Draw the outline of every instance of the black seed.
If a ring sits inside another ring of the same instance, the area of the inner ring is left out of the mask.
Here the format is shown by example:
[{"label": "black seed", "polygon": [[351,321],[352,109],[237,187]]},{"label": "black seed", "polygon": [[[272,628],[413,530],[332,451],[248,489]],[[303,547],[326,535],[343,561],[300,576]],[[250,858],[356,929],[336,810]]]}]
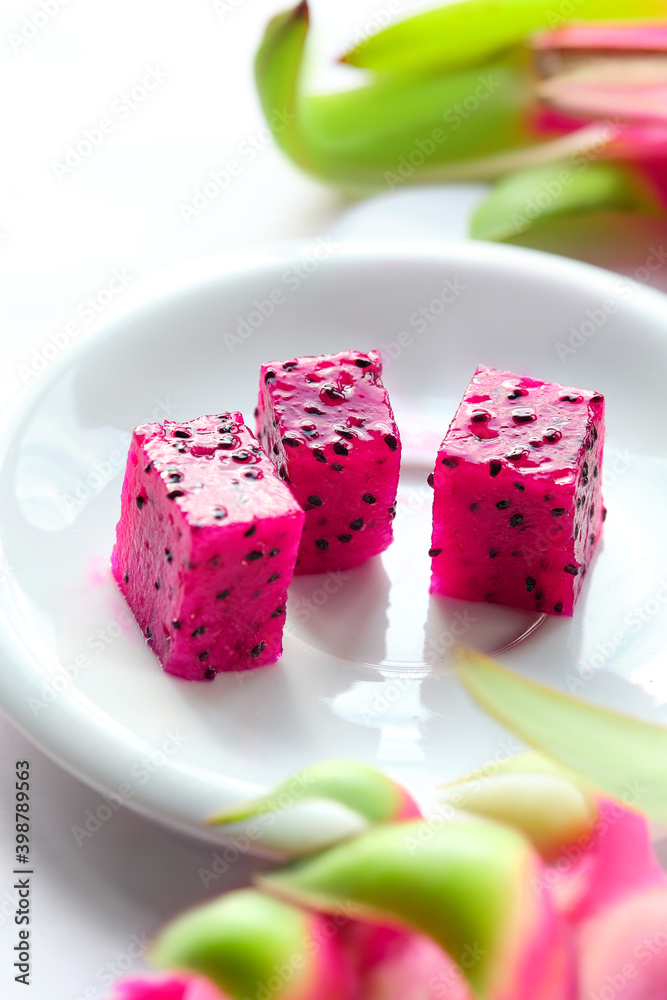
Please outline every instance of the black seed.
[{"label": "black seed", "polygon": [[480,505],[480,501],[474,501],[470,506],[470,510],[473,511],[479,510],[478,509]]},{"label": "black seed", "polygon": [[371,505],[376,503],[376,497],[369,493],[365,493],[362,498],[365,503]]},{"label": "black seed", "polygon": [[578,575],[579,571],[578,567],[573,564],[568,564],[564,567],[564,571],[569,574],[574,576]]},{"label": "black seed", "polygon": [[519,461],[523,458],[524,454],[524,450],[518,448],[513,450],[505,456],[509,461]]},{"label": "black seed", "polygon": [[123,577],[123,581],[127,584],[129,581],[129,573],[126,572]]},{"label": "black seed", "polygon": [[544,434],[544,440],[549,443],[554,443],[560,440],[563,434],[558,430],[554,428],[547,428]]},{"label": "black seed", "polygon": [[341,442],[334,442],[333,449],[336,454],[343,456],[348,456],[349,450],[347,446]]},{"label": "black seed", "polygon": [[591,504],[588,514],[589,519],[590,519],[594,516],[595,508],[595,504]]},{"label": "black seed", "polygon": [[233,460],[239,463],[243,463],[248,461],[251,457],[250,453],[244,450],[241,450],[232,455]]},{"label": "black seed", "polygon": [[259,551],[255,550],[256,551],[252,551],[245,556],[245,561],[255,561],[263,557],[263,553]]},{"label": "black seed", "polygon": [[603,401],[603,396],[599,394],[596,394],[591,397],[591,402],[594,403],[599,403]]},{"label": "black seed", "polygon": [[257,658],[263,651],[266,647],[266,643],[267,642],[263,641],[258,644],[251,650],[250,654],[252,658]]},{"label": "black seed", "polygon": [[431,548],[428,553],[430,557],[435,557],[439,555],[442,551],[442,549],[440,548]]},{"label": "black seed", "polygon": [[272,618],[276,618],[285,613],[285,608],[286,607],[283,606],[279,607],[272,613],[270,617]]},{"label": "black seed", "polygon": [[256,533],[257,527],[256,525],[252,525],[245,533],[244,531],[244,537],[251,537]]},{"label": "black seed", "polygon": [[223,449],[229,449],[235,446],[235,439],[233,435],[226,433],[222,434],[219,440],[219,446]]},{"label": "black seed", "polygon": [[215,678],[216,676],[216,670],[213,668],[207,668],[204,675],[207,680],[211,680]]},{"label": "black seed", "polygon": [[589,467],[587,462],[584,462],[582,468],[582,480],[585,486],[589,481]]},{"label": "black seed", "polygon": [[191,635],[192,638],[197,638],[204,634],[206,630],[206,626],[200,626],[193,631]]},{"label": "black seed", "polygon": [[343,543],[346,543],[351,541],[353,536],[349,534],[345,534],[337,536],[339,541]]},{"label": "black seed", "polygon": [[518,513],[513,515],[510,519],[509,523],[511,527],[515,527],[523,523],[524,519],[523,515]]},{"label": "black seed", "polygon": [[283,444],[290,447],[298,447],[299,443],[298,439],[290,435],[284,435],[281,439]]},{"label": "black seed", "polygon": [[174,500],[179,497],[184,496],[184,492],[180,490],[174,490],[167,494],[167,498],[170,500]]},{"label": "black seed", "polygon": [[490,475],[495,478],[500,472],[502,467],[501,462],[497,460],[492,460],[489,467]]},{"label": "black seed", "polygon": [[314,449],[312,453],[315,459],[319,462],[326,463],[326,458],[324,452],[320,449]]},{"label": "black seed", "polygon": [[278,445],[274,443],[273,448],[272,447],[273,454],[278,455],[279,451],[279,449]]},{"label": "black seed", "polygon": [[584,502],[584,500],[582,496],[578,496],[576,502],[576,508],[579,510]]},{"label": "black seed", "polygon": [[363,518],[360,517],[349,524],[350,530],[357,531],[361,529],[363,525]]},{"label": "black seed", "polygon": [[541,589],[537,589],[539,590],[536,590],[534,596],[536,601],[540,601],[543,599],[544,595],[543,591]]},{"label": "black seed", "polygon": [[528,394],[524,390],[516,388],[506,397],[510,400],[513,400]]},{"label": "black seed", "polygon": [[229,595],[230,591],[228,589],[222,591],[216,595],[216,600],[221,600],[226,599]]},{"label": "black seed", "polygon": [[152,641],[152,631],[150,626],[146,626],[145,629],[145,633],[148,639]]},{"label": "black seed", "polygon": [[517,490],[521,492],[525,491],[525,486],[522,484],[518,482],[514,482],[513,485]]},{"label": "black seed", "polygon": [[175,619],[172,622],[172,627],[174,630],[178,630],[182,628],[182,624],[179,620]]},{"label": "black seed", "polygon": [[139,510],[141,510],[146,501],[146,497],[140,495],[136,497],[136,504]]},{"label": "black seed", "polygon": [[188,450],[183,442],[177,442],[173,444],[173,446],[179,453],[184,453]]},{"label": "black seed", "polygon": [[320,436],[316,428],[307,425],[301,424],[301,430],[306,437],[311,438],[316,438]]},{"label": "black seed", "polygon": [[371,365],[372,362],[369,360],[360,358],[355,360],[355,365],[361,368],[366,368]]},{"label": "black seed", "polygon": [[153,463],[151,462],[145,467],[144,472],[147,474],[151,472],[153,468]]},{"label": "black seed", "polygon": [[253,415],[255,419],[257,418],[259,414],[259,410],[256,406],[253,412]]},{"label": "black seed", "polygon": [[292,361],[288,362],[284,362],[282,366],[284,370],[289,372],[294,370],[297,366],[296,361]]},{"label": "black seed", "polygon": [[533,577],[529,576],[525,580],[527,592],[531,592],[536,586],[537,581]]},{"label": "black seed", "polygon": [[477,412],[472,414],[471,420],[476,423],[487,422],[490,418],[489,414],[482,412]]},{"label": "black seed", "polygon": [[184,439],[188,439],[192,436],[188,431],[181,430],[174,431],[172,436],[178,438]]},{"label": "black seed", "polygon": [[[457,464],[457,460],[453,458],[442,458],[442,464],[450,468],[456,468]],[[494,474],[496,473],[491,473]]]},{"label": "black seed", "polygon": [[569,394],[561,397],[561,402],[568,402],[575,403],[581,400],[580,396]]},{"label": "black seed", "polygon": [[156,590],[162,589],[161,588],[161,582],[158,578],[158,580],[156,580],[154,585]]},{"label": "black seed", "polygon": [[345,394],[335,386],[327,382],[320,390],[320,396],[325,396],[333,402],[338,402],[345,399]]},{"label": "black seed", "polygon": [[265,383],[268,383],[270,380],[275,379],[276,375],[275,371],[272,370],[268,370],[265,375]]},{"label": "black seed", "polygon": [[509,500],[502,500],[496,503],[496,508],[499,509],[506,509],[511,505],[511,501]]},{"label": "black seed", "polygon": [[589,538],[589,544],[594,544],[596,536],[594,535],[596,534],[591,534]]},{"label": "black seed", "polygon": [[182,481],[183,477],[182,473],[176,472],[170,472],[168,476],[168,481],[172,483],[176,483]]},{"label": "black seed", "polygon": [[330,467],[333,471],[343,471],[344,466],[340,464],[336,463],[332,463]]},{"label": "black seed", "polygon": [[280,577],[280,573],[275,573],[270,576],[268,580],[268,583],[272,583],[277,581]]},{"label": "black seed", "polygon": [[605,521],[607,516],[607,509],[603,507],[602,514],[602,520]]},{"label": "black seed", "polygon": [[343,437],[349,440],[353,440],[355,436],[352,432],[345,427],[334,427],[334,431]]},{"label": "black seed", "polygon": [[286,466],[282,464],[279,469],[279,475],[282,480],[286,483],[290,482],[289,475],[288,477]]},{"label": "black seed", "polygon": [[434,473],[430,473],[427,478],[427,484],[431,487],[435,486],[434,485]]},{"label": "black seed", "polygon": [[307,499],[308,503],[314,506],[321,506],[323,502],[319,496],[315,495],[310,495]]},{"label": "black seed", "polygon": [[574,536],[574,540],[576,541],[578,537],[579,531],[579,525],[575,523]]},{"label": "black seed", "polygon": [[198,654],[198,659],[201,661],[207,660],[210,655],[210,651],[204,650]]},{"label": "black seed", "polygon": [[215,519],[220,520],[224,519],[227,515],[226,509],[221,507],[217,507],[213,509],[213,515]]},{"label": "black seed", "polygon": [[513,413],[512,417],[514,422],[518,424],[525,424],[536,420],[536,414],[521,410],[518,410]]},{"label": "black seed", "polygon": [[314,405],[307,405],[304,407],[304,411],[309,414],[324,415],[324,411],[321,410],[318,406]]},{"label": "black seed", "polygon": [[398,442],[395,436],[389,434],[384,436],[384,440],[387,445],[392,451],[396,451],[398,446]]},{"label": "black seed", "polygon": [[598,478],[599,474],[599,468],[597,464],[596,464],[594,468],[593,474],[594,478]]},{"label": "black seed", "polygon": [[561,517],[565,512],[565,508],[559,507],[556,508],[552,508],[551,512],[551,516],[555,518]]},{"label": "black seed", "polygon": [[561,602],[557,602],[554,606],[554,611],[558,614],[562,613],[563,607],[562,603]]},{"label": "black seed", "polygon": [[316,546],[319,550],[324,551],[328,549],[329,543],[327,539],[319,538],[314,541]]},{"label": "black seed", "polygon": [[273,557],[277,556],[280,552],[280,550],[278,549],[274,549],[269,552],[269,557]]},{"label": "black seed", "polygon": [[489,557],[491,558],[495,558],[497,557],[499,553],[499,549],[492,546],[489,550]]}]

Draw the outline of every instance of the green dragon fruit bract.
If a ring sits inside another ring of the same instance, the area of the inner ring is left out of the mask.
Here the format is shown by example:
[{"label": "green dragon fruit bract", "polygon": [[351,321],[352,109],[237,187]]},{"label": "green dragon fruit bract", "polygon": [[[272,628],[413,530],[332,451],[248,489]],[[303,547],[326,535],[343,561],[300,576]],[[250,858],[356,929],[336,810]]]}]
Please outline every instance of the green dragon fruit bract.
[{"label": "green dragon fruit bract", "polygon": [[596,392],[549,383],[481,366],[476,372],[441,445],[432,480],[434,491],[431,592],[446,596],[571,616],[600,533],[605,514],[601,493],[604,428],[604,397]]},{"label": "green dragon fruit bract", "polygon": [[129,452],[112,563],[112,572],[138,623],[166,671],[191,680],[213,679],[219,671],[244,670],[275,662],[281,655],[287,586],[291,582],[305,516],[238,413],[225,413],[180,423],[146,424],[135,429]]},{"label": "green dragon fruit bract", "polygon": [[348,351],[329,356],[307,357],[262,364],[257,421],[258,438],[307,514],[296,570],[297,575],[354,567],[387,548],[392,539],[401,450],[399,434],[386,391],[381,380],[381,355],[377,352]]}]

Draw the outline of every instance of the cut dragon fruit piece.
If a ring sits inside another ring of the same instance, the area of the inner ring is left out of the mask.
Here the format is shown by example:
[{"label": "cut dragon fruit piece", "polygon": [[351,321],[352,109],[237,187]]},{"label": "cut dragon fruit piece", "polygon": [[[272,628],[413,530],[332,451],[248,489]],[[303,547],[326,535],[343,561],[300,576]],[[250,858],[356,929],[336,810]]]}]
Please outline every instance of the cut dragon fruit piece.
[{"label": "cut dragon fruit piece", "polygon": [[431,593],[571,616],[598,539],[605,515],[601,492],[604,427],[604,397],[598,393],[525,377],[480,366],[471,381],[440,448],[432,481],[434,492]]},{"label": "cut dragon fruit piece", "polygon": [[401,454],[400,438],[386,391],[381,380],[381,357],[378,351],[350,351],[328,356],[294,358],[285,362],[272,362],[262,365],[257,421],[258,437],[307,515],[296,571],[301,574],[351,568],[386,549],[391,541]]},{"label": "cut dragon fruit piece", "polygon": [[166,671],[191,680],[213,679],[217,672],[249,669],[275,662],[281,655],[287,586],[291,581],[305,516],[238,413],[223,413],[180,423],[148,424],[135,429],[130,447],[122,495],[122,508],[112,560],[112,572],[138,623]]}]

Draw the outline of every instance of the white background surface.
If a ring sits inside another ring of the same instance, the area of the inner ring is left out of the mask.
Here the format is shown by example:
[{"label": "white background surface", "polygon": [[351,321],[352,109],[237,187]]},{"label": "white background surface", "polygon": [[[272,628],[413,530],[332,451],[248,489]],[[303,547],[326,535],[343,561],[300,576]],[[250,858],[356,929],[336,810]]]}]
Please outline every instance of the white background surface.
[{"label": "white background surface", "polygon": [[[115,269],[136,281],[158,268],[215,252],[278,239],[338,232],[347,236],[436,238],[463,235],[468,207],[479,195],[477,187],[458,192],[403,192],[363,206],[348,206],[341,197],[297,172],[262,136],[263,123],[252,83],[252,59],[266,19],[282,7],[276,0],[142,0],[41,0],[49,12],[47,24],[39,0],[4,0],[0,17],[0,113],[3,153],[0,163],[0,404],[23,386],[24,367],[36,364],[50,332],[75,321],[79,340],[95,329],[85,303],[106,289]],[[212,848],[184,840],[122,808],[79,845],[71,831],[104,801],[33,748],[7,720],[0,720],[0,936],[0,996],[37,1000],[106,1000],[114,976],[141,967],[140,946],[172,913],[246,880],[256,862],[240,859],[206,889],[199,870],[213,868]],[[29,989],[13,983],[12,948],[16,941],[12,885],[14,761],[31,760],[33,823],[33,984]],[[312,12],[320,60],[334,55],[390,5],[380,0],[313,0]],[[179,206],[192,201],[195,190],[233,159],[244,161],[244,171],[190,223],[183,221]],[[103,118],[111,118],[114,130],[77,166],[59,180],[53,165]],[[649,227],[634,247],[607,245],[597,259],[630,273],[644,261],[650,241],[662,235]],[[130,114],[113,109],[150,69],[165,78]],[[260,147],[252,162],[242,151],[250,138]],[[402,0],[399,13],[407,13],[419,5]],[[98,312],[100,321],[110,318],[114,303]],[[19,42],[22,30],[34,36]]]}]

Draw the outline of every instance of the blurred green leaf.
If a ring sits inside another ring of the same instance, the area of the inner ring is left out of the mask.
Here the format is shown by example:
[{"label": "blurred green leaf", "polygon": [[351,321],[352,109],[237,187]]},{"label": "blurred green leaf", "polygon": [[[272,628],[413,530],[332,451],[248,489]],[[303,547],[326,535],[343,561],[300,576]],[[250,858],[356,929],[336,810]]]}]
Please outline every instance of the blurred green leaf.
[{"label": "blurred green leaf", "polygon": [[317,763],[291,776],[266,795],[230,808],[209,819],[210,824],[218,825],[237,822],[274,812],[280,813],[293,806],[312,799],[322,799],[339,803],[354,811],[372,823],[384,822],[401,817],[412,801],[405,791],[390,778],[379,771],[365,764],[347,760],[330,760]]},{"label": "blurred green leaf", "polygon": [[519,676],[473,650],[461,648],[456,652],[461,681],[475,700],[493,716],[522,740],[590,780],[598,788],[622,802],[631,794],[633,807],[662,821],[667,821],[667,728],[638,720],[629,716],[582,701]]},{"label": "blurred green leaf", "polygon": [[527,35],[539,29],[557,27],[573,17],[579,20],[606,20],[665,17],[667,10],[664,0],[637,0],[636,4],[623,0],[577,0],[573,2],[553,0],[468,0],[463,2],[427,11],[393,25],[365,40],[342,57],[343,62],[380,73],[426,74],[436,71],[449,72],[456,69],[482,64],[505,49],[518,45]]},{"label": "blurred green leaf", "polygon": [[546,218],[586,211],[608,209],[641,210],[645,203],[635,176],[624,166],[614,163],[593,163],[576,157],[566,161],[561,161],[511,174],[496,183],[486,199],[476,210],[471,221],[471,235],[476,238],[491,240],[506,240],[519,235]]}]

